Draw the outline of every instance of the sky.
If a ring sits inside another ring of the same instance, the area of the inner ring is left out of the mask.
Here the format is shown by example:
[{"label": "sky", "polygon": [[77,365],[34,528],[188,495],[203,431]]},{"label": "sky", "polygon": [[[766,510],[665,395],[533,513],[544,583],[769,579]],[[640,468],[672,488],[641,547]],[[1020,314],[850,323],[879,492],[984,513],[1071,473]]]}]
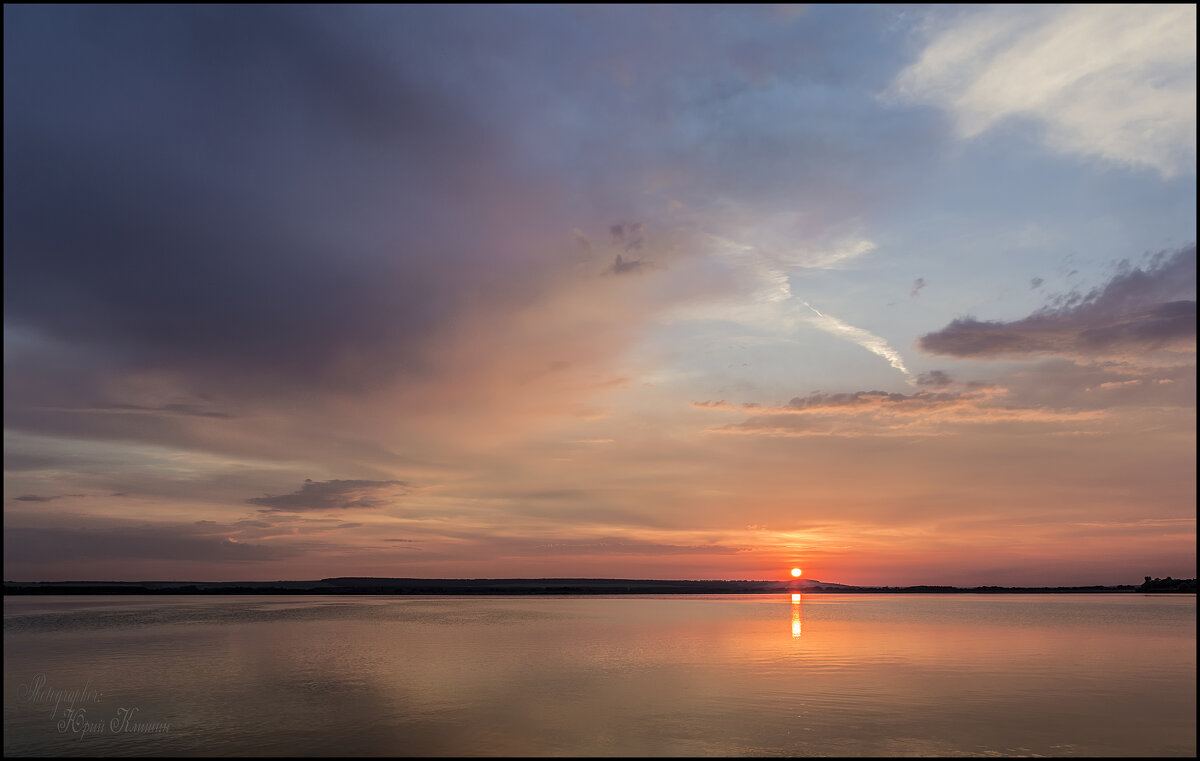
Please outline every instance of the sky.
[{"label": "sky", "polygon": [[1196,576],[1196,6],[45,6],[4,6],[4,578],[11,581],[316,579],[321,577],[779,579],[798,566],[807,578],[849,584],[1102,585]]}]

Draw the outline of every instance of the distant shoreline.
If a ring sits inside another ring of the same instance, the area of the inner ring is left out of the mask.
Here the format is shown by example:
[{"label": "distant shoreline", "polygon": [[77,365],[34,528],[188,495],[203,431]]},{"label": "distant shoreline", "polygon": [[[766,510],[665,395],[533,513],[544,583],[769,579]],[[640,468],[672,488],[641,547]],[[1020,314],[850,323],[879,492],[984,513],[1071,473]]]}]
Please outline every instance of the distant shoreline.
[{"label": "distant shoreline", "polygon": [[861,593],[884,594],[1068,594],[1091,593],[1195,593],[1195,582],[1175,589],[1145,590],[1136,585],[1057,587],[1010,587],[990,586],[968,587],[922,585],[899,587],[853,586],[810,580],[790,581],[654,580],[615,579],[433,579],[352,577],[306,581],[236,582],[4,582],[4,595],[136,595],[140,594],[309,595],[613,595],[660,594],[856,594]]}]

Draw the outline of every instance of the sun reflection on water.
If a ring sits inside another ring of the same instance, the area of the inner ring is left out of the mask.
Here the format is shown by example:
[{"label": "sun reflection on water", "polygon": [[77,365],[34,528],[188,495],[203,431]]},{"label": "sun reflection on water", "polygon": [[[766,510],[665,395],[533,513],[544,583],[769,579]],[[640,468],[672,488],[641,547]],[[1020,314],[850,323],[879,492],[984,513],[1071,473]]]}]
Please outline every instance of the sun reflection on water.
[{"label": "sun reflection on water", "polygon": [[793,638],[798,639],[802,636],[801,617],[801,607],[802,595],[794,592],[791,596],[791,629]]}]

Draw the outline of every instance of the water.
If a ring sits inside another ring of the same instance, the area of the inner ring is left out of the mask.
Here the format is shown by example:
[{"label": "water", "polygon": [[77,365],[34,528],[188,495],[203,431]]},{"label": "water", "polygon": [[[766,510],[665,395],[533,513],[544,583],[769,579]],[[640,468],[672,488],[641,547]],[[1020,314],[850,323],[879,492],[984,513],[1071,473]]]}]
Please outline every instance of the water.
[{"label": "water", "polygon": [[4,603],[4,755],[521,756],[981,756],[1194,756],[1196,752],[1196,601],[1194,596],[1092,595],[810,595],[794,601],[787,596],[543,597],[328,597],[256,596],[5,597]]}]

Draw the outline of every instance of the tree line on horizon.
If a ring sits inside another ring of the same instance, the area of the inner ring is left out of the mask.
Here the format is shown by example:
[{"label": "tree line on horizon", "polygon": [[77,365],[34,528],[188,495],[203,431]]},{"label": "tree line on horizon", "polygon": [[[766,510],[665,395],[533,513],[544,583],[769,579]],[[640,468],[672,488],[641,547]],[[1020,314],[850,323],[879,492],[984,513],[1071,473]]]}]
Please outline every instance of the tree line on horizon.
[{"label": "tree line on horizon", "polygon": [[1174,579],[1169,576],[1165,578],[1153,578],[1146,576],[1143,584],[1138,587],[1136,591],[1149,593],[1158,592],[1197,592],[1197,579]]}]

